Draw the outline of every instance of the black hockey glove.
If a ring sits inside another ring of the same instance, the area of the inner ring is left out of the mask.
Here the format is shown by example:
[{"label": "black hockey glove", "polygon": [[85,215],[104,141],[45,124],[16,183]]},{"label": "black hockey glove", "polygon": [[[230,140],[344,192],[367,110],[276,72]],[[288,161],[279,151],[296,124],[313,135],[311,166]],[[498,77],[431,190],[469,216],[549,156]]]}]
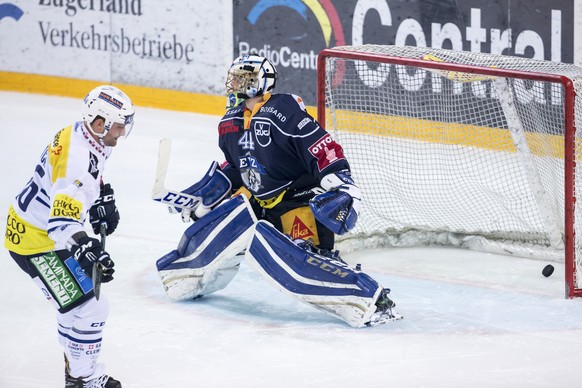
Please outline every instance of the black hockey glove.
[{"label": "black hockey glove", "polygon": [[101,189],[100,196],[90,209],[89,211],[90,221],[95,234],[99,234],[100,230],[101,224],[106,223],[106,235],[109,235],[113,233],[118,225],[120,218],[118,210],[115,204],[114,192],[110,184],[104,184]]},{"label": "black hockey glove", "polygon": [[87,275],[88,277],[92,278],[92,271],[94,263],[99,263],[102,268],[102,277],[101,281],[105,283],[113,280],[114,267],[114,263],[107,252],[103,251],[101,243],[97,239],[89,237],[85,235],[85,236],[78,238],[70,250],[76,260]]}]

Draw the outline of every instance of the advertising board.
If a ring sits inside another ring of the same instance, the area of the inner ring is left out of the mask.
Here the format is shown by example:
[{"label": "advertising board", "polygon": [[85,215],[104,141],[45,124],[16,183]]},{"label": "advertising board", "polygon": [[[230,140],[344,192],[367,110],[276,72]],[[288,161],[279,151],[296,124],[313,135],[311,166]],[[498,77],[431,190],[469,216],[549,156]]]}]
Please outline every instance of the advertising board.
[{"label": "advertising board", "polygon": [[466,0],[461,2],[450,0],[436,1],[426,0],[347,0],[333,2],[329,0],[289,0],[283,1],[261,0],[242,0],[233,2],[233,41],[234,56],[255,51],[271,60],[277,67],[280,77],[278,90],[300,94],[310,106],[315,104],[316,76],[316,59],[318,52],[327,47],[346,45],[375,44],[389,44],[431,47],[478,52],[486,52],[573,63],[574,57],[574,2],[570,0],[547,1],[543,0]]},{"label": "advertising board", "polygon": [[178,0],[157,1],[145,0],[14,0],[0,4],[0,71],[46,75],[185,91],[210,94],[223,94],[225,71],[232,59],[232,4],[228,0],[183,2]]}]

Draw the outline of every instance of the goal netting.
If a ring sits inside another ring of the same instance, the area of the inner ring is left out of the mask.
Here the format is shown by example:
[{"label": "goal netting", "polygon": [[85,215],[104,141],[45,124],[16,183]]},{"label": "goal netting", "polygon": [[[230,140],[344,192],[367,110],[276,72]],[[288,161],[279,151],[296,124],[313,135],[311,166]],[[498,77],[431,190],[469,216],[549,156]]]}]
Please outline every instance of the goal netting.
[{"label": "goal netting", "polygon": [[409,246],[429,244],[453,245],[492,252],[566,262],[566,291],[568,296],[582,296],[579,267],[582,260],[582,244],[575,235],[582,217],[575,203],[576,182],[581,180],[576,165],[582,154],[575,128],[582,112],[582,105],[575,96],[582,88],[582,69],[573,65],[515,57],[427,48],[366,45],[338,47],[321,51],[318,65],[318,119],[343,147],[364,197],[362,213],[355,230],[337,240],[342,249],[382,246]]}]

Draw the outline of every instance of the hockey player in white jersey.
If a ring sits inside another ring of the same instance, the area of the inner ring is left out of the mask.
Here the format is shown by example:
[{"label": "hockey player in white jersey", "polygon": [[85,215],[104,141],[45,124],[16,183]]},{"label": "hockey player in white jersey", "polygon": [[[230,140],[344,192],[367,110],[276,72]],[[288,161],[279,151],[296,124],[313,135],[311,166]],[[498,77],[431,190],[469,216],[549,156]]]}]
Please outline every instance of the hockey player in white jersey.
[{"label": "hockey player in white jersey", "polygon": [[[84,222],[89,219],[96,234],[103,230],[106,235],[113,233],[119,221],[119,215],[115,202],[113,190],[109,184],[103,184],[102,177],[106,161],[120,137],[129,135],[133,125],[134,107],[129,97],[118,88],[104,85],[90,91],[83,101],[82,120],[59,131],[42,153],[31,178],[15,198],[8,211],[5,244],[15,262],[27,273],[57,310],[58,337],[65,354],[65,388],[121,388],[120,382],[105,374],[104,365],[96,362],[101,349],[102,333],[110,310],[106,296],[95,297],[92,279],[94,266],[99,266],[102,272],[101,282],[113,280],[114,262],[102,246],[100,240],[88,236],[84,229]],[[30,349],[31,355],[36,351]]]},{"label": "hockey player in white jersey", "polygon": [[[185,233],[177,249],[158,260],[157,267],[168,295],[175,300],[195,298],[224,288],[234,277],[243,258],[279,290],[327,312],[355,327],[378,324],[401,317],[392,310],[395,305],[387,296],[390,290],[381,286],[366,274],[342,261],[334,247],[334,234],[344,234],[355,226],[360,208],[361,192],[351,176],[350,167],[341,147],[307,112],[301,98],[292,94],[273,94],[278,74],[269,59],[251,53],[237,58],[228,71],[226,86],[232,104],[218,125],[219,145],[227,160],[219,167],[215,162],[201,181],[183,191],[190,198],[200,198],[199,206],[192,202],[184,209],[180,195],[161,195],[155,199],[181,207],[182,218],[198,220]],[[234,198],[217,207],[220,201],[239,188],[246,190],[248,199]]]}]

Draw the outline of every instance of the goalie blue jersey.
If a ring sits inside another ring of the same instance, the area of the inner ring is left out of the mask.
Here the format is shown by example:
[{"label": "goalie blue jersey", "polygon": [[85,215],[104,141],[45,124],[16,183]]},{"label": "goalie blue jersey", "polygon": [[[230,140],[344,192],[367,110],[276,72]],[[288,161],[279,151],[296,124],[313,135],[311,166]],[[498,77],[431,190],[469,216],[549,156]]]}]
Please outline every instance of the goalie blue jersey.
[{"label": "goalie blue jersey", "polygon": [[252,113],[241,104],[228,110],[219,123],[219,145],[227,160],[222,166],[222,170],[231,180],[234,187],[244,186],[257,198],[263,200],[271,199],[291,187],[295,189],[316,187],[323,176],[341,170],[349,170],[349,165],[339,144],[334,141],[330,134],[321,127],[314,118],[307,113],[301,98],[291,94],[265,94],[264,101],[256,104]]}]

